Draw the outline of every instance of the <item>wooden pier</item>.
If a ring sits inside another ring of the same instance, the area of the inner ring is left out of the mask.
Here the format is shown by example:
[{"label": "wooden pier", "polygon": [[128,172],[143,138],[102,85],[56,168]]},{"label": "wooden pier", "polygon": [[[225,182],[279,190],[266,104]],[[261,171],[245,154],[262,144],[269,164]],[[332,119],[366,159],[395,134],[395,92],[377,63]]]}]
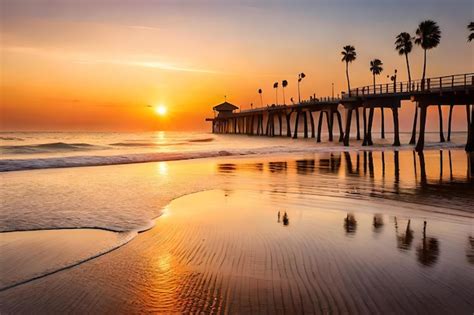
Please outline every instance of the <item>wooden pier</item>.
[{"label": "wooden pier", "polygon": [[[317,142],[321,142],[321,130],[324,123],[328,127],[329,141],[333,141],[334,123],[339,130],[339,137],[338,141],[343,142],[345,146],[349,145],[353,111],[362,112],[363,123],[362,145],[373,145],[372,128],[375,109],[380,109],[383,117],[384,109],[390,109],[393,117],[394,134],[393,145],[400,146],[399,131],[399,120],[398,111],[404,101],[410,101],[414,104],[416,109],[413,119],[415,124],[413,130],[412,144],[416,143],[415,149],[419,152],[423,150],[425,142],[425,131],[428,106],[438,106],[440,133],[440,143],[445,141],[443,127],[441,106],[449,106],[449,110],[447,140],[450,142],[452,114],[454,106],[464,106],[466,110],[467,136],[466,151],[474,152],[474,73],[467,73],[426,79],[423,83],[420,79],[415,81],[372,85],[356,88],[342,94],[341,98],[325,98],[306,100],[297,104],[287,105],[268,105],[264,107],[237,111],[238,107],[226,102],[214,107],[216,117],[205,119],[212,122],[212,132],[217,133],[254,135],[263,136],[284,136],[298,138],[300,121],[303,120],[303,138],[316,138]],[[385,137],[384,123],[382,119],[381,138]],[[360,126],[357,120],[357,139],[360,139]],[[313,113],[318,113],[317,131]],[[345,111],[345,122],[342,121],[341,111]],[[291,120],[294,115],[294,129],[291,128]],[[420,128],[416,139],[416,126]]]}]

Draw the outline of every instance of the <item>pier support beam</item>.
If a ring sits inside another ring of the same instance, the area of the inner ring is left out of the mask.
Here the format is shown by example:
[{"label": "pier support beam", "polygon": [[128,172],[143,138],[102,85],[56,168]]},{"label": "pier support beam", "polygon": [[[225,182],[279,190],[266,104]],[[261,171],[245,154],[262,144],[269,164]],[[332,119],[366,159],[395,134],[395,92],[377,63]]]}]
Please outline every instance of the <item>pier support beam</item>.
[{"label": "pier support beam", "polygon": [[332,129],[333,123],[333,114],[332,110],[328,110],[330,111],[326,111],[327,128],[328,130],[329,137],[329,141],[332,142],[333,140],[333,127]]},{"label": "pier support beam", "polygon": [[342,142],[344,138],[344,135],[342,123],[342,118],[340,113],[337,109],[336,111],[337,119],[338,120],[339,132],[339,142]]},{"label": "pier support beam", "polygon": [[418,102],[415,102],[415,113],[413,123],[412,133],[411,138],[409,142],[409,144],[415,144],[416,140],[416,131],[418,116],[419,105]]},{"label": "pier support beam", "polygon": [[346,123],[344,137],[344,144],[345,146],[349,146],[350,134],[351,123],[352,113],[352,109],[346,109]]},{"label": "pier support beam", "polygon": [[310,118],[311,130],[311,138],[315,138],[315,127],[313,115],[311,111],[308,112]]},{"label": "pier support beam", "polygon": [[373,145],[372,136],[372,129],[374,113],[374,108],[370,108],[369,110],[369,114],[367,130],[367,145]]},{"label": "pier support beam", "polygon": [[357,106],[356,107],[355,109],[356,113],[356,121],[357,135],[356,133],[357,140],[361,140],[360,133],[360,119],[359,110]]},{"label": "pier support beam", "polygon": [[304,138],[308,138],[308,129],[307,112],[305,111],[303,112],[304,128]]},{"label": "pier support beam", "polygon": [[418,152],[422,152],[424,148],[425,130],[426,125],[427,105],[422,103],[419,103],[420,117],[420,130],[417,143],[415,149]]},{"label": "pier support beam", "polygon": [[[468,122],[468,135],[467,142],[465,148],[466,152],[474,152],[474,106],[472,105],[466,105],[467,116]],[[471,154],[471,159],[473,155],[474,154]],[[469,108],[471,108],[470,110],[469,112]]]},{"label": "pier support beam", "polygon": [[381,109],[381,138],[384,139],[385,139],[385,135],[384,120],[384,109],[383,107],[379,108]]},{"label": "pier support beam", "polygon": [[445,142],[444,134],[443,129],[443,117],[442,112],[441,105],[438,104],[438,108],[439,120],[439,125],[440,141],[441,143]]},{"label": "pier support beam", "polygon": [[324,112],[322,111],[320,111],[319,114],[318,124],[318,128],[317,141],[318,143],[321,142],[322,123],[323,119]]},{"label": "pier support beam", "polygon": [[448,126],[448,130],[447,141],[449,142],[451,141],[451,137],[452,121],[452,116],[454,105],[451,104],[449,109]]},{"label": "pier support beam", "polygon": [[282,113],[280,112],[278,113],[279,127],[279,136],[282,136]]},{"label": "pier support beam", "polygon": [[363,125],[363,139],[362,146],[367,146],[368,139],[367,130],[367,119],[366,106],[362,107]]},{"label": "pier support beam", "polygon": [[298,127],[299,121],[300,111],[297,111],[297,113],[295,123],[295,128],[294,132],[293,139],[297,139],[298,135]]},{"label": "pier support beam", "polygon": [[399,120],[398,111],[398,107],[393,107],[392,110],[393,116],[394,134],[394,139],[393,146],[400,146],[399,129]]},{"label": "pier support beam", "polygon": [[287,137],[291,137],[291,126],[290,122],[291,118],[291,112],[292,114],[291,110],[290,112],[285,114],[286,118],[286,120],[287,128],[286,126]]}]

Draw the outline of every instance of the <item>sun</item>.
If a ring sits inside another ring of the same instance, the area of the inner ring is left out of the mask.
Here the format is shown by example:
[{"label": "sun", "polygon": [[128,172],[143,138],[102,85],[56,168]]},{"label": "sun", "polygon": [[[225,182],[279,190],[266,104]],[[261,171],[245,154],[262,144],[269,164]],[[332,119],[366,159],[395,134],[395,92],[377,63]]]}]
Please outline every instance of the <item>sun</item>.
[{"label": "sun", "polygon": [[165,116],[167,112],[167,110],[166,106],[162,105],[157,105],[159,106],[155,106],[154,110],[157,115],[161,116]]}]

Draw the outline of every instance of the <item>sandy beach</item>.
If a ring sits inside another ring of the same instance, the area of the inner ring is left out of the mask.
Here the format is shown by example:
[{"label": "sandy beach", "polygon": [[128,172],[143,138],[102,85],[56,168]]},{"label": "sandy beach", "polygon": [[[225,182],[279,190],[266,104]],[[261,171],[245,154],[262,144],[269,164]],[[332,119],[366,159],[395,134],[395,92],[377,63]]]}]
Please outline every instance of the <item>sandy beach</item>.
[{"label": "sandy beach", "polygon": [[[38,279],[0,292],[1,310],[7,313],[57,313],[73,309],[78,312],[104,313],[179,312],[232,313],[466,313],[472,311],[473,255],[472,169],[469,156],[462,150],[432,150],[420,157],[410,151],[314,153],[220,158],[156,163],[3,173],[13,187],[31,172],[35,172],[32,198],[23,204],[25,209],[40,200],[53,184],[48,180],[53,176],[59,181],[74,179],[75,186],[66,194],[56,190],[63,200],[55,212],[48,208],[48,220],[60,224],[63,208],[92,204],[97,208],[86,216],[78,214],[73,224],[84,226],[99,225],[103,216],[112,216],[115,207],[119,207],[121,215],[108,222],[108,227],[118,232],[128,230],[145,231],[126,244],[102,256]],[[77,194],[84,190],[120,191],[120,194],[104,193],[99,208],[96,201],[84,203]],[[22,222],[12,213],[3,213],[16,225],[22,223],[24,229],[31,229],[32,222],[46,214],[25,211]],[[104,187],[112,173],[118,179]],[[55,247],[54,243],[38,236],[37,243],[43,241]],[[44,258],[54,254],[54,250],[43,251]],[[84,253],[84,247],[73,245],[77,252]],[[2,247],[11,242],[2,238]],[[282,222],[285,211],[289,222]]]}]

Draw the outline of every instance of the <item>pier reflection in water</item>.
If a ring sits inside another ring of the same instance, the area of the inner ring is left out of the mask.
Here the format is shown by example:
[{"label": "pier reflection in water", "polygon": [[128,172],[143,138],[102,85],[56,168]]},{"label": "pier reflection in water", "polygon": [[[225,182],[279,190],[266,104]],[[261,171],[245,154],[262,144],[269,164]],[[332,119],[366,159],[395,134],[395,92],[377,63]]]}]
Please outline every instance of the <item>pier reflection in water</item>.
[{"label": "pier reflection in water", "polygon": [[[319,154],[305,154],[304,158],[276,157],[265,163],[257,162],[255,164],[247,162],[241,164],[237,159],[217,165],[217,172],[222,175],[243,174],[250,177],[254,186],[254,178],[263,176],[273,179],[264,183],[276,192],[280,191],[360,198],[367,197],[379,197],[448,207],[454,209],[465,210],[466,201],[474,200],[474,153],[470,154],[460,150],[435,150],[417,154],[413,151],[372,151],[323,153]],[[238,176],[238,180],[245,184],[246,178]]]},{"label": "pier reflection in water", "polygon": [[[161,236],[171,229],[181,231],[182,225],[192,230],[191,234],[185,233],[179,238],[164,244],[178,254],[176,261],[184,258],[191,282],[177,283],[177,291],[183,299],[182,311],[207,310],[206,305],[214,305],[212,311],[236,313],[341,313],[462,312],[472,308],[470,288],[474,280],[472,270],[472,240],[466,249],[466,239],[471,240],[472,226],[466,218],[440,213],[432,214],[419,210],[421,205],[375,199],[357,199],[276,192],[271,189],[258,191],[243,189],[237,184],[229,182],[225,185],[234,189],[229,196],[222,190],[207,191],[179,198],[169,205],[170,215],[160,222]],[[304,174],[316,174],[317,165],[300,159],[287,165],[299,165]],[[178,242],[179,249],[173,250],[173,242]],[[191,257],[178,255],[187,252],[193,253]],[[328,159],[324,159],[325,169],[329,168]],[[248,162],[243,168],[252,168]],[[186,300],[188,295],[194,298],[190,301]],[[195,209],[196,205],[205,205]]]}]

